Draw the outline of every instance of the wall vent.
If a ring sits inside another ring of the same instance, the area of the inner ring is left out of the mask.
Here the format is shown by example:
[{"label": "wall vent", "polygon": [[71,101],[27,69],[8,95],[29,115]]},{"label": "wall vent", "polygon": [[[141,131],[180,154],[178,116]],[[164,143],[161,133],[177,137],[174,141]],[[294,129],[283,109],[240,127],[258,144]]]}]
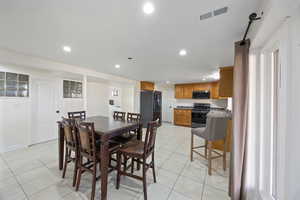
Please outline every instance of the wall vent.
[{"label": "wall vent", "polygon": [[205,20],[212,17],[224,14],[228,12],[228,7],[222,7],[224,8],[217,9],[213,11],[200,15],[200,20]]},{"label": "wall vent", "polygon": [[202,15],[200,15],[200,20],[204,20],[212,17],[212,12],[207,13]]},{"label": "wall vent", "polygon": [[216,10],[214,10],[213,14],[214,12],[214,16],[217,16],[222,14],[227,13],[228,9],[228,7],[223,7],[225,8],[221,8]]}]

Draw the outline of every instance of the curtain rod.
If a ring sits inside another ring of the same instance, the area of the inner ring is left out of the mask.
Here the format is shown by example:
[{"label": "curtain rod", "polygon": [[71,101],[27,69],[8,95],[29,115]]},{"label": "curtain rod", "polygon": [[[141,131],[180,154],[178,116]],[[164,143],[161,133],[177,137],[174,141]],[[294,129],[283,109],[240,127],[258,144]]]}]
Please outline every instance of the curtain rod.
[{"label": "curtain rod", "polygon": [[262,17],[257,17],[257,14],[255,13],[253,13],[249,15],[249,20],[247,28],[243,38],[240,44],[241,46],[244,45],[245,45],[245,43],[247,36],[248,33],[251,25],[254,21],[262,19],[260,18]]}]

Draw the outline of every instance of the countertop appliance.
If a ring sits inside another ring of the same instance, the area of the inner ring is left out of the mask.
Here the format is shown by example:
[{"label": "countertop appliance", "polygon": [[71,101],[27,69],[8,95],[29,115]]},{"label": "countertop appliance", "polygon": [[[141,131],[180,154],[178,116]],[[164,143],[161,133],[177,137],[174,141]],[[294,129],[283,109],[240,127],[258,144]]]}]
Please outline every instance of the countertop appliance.
[{"label": "countertop appliance", "polygon": [[210,110],[210,104],[204,103],[194,103],[194,106],[192,110],[192,128],[204,127],[206,126],[206,122],[207,114]]},{"label": "countertop appliance", "polygon": [[159,91],[141,91],[140,96],[140,110],[142,119],[143,127],[146,128],[149,121],[154,121],[158,119],[159,121],[159,125],[161,125],[161,121],[162,101],[162,93]]},{"label": "countertop appliance", "polygon": [[193,99],[210,99],[210,91],[208,90],[200,90],[198,91],[193,91],[192,96]]}]

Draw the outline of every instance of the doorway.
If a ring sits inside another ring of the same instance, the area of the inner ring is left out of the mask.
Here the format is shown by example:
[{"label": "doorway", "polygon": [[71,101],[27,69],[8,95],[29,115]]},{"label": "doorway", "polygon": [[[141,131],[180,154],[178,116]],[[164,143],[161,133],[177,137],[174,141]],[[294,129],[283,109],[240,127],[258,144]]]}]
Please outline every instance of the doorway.
[{"label": "doorway", "polygon": [[58,133],[57,121],[59,120],[60,116],[58,109],[58,103],[59,83],[54,80],[50,80],[32,79],[32,92],[31,90],[32,97],[32,111],[31,136],[30,145],[35,144],[52,140],[58,137],[57,131]]}]

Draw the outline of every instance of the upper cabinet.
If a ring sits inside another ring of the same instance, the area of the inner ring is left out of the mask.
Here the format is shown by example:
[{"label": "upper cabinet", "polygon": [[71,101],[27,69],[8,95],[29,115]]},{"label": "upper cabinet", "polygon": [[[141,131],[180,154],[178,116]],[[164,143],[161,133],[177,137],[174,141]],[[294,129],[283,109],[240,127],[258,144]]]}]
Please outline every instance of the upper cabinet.
[{"label": "upper cabinet", "polygon": [[220,72],[219,89],[219,96],[225,98],[234,96],[233,95],[233,67],[222,67],[221,69],[220,67]]},{"label": "upper cabinet", "polygon": [[141,84],[141,90],[145,90],[152,91],[154,90],[154,83],[153,82],[141,81],[140,86]]},{"label": "upper cabinet", "polygon": [[205,90],[210,91],[211,95],[211,98],[216,99],[220,98],[219,97],[219,86],[218,82],[210,82],[206,83],[200,83],[182,84],[176,84],[175,87],[175,98],[180,99],[192,99],[193,93],[193,91],[201,91]]},{"label": "upper cabinet", "polygon": [[192,98],[193,89],[193,85],[191,84],[178,84],[180,85],[175,85],[175,98],[187,99]]}]

